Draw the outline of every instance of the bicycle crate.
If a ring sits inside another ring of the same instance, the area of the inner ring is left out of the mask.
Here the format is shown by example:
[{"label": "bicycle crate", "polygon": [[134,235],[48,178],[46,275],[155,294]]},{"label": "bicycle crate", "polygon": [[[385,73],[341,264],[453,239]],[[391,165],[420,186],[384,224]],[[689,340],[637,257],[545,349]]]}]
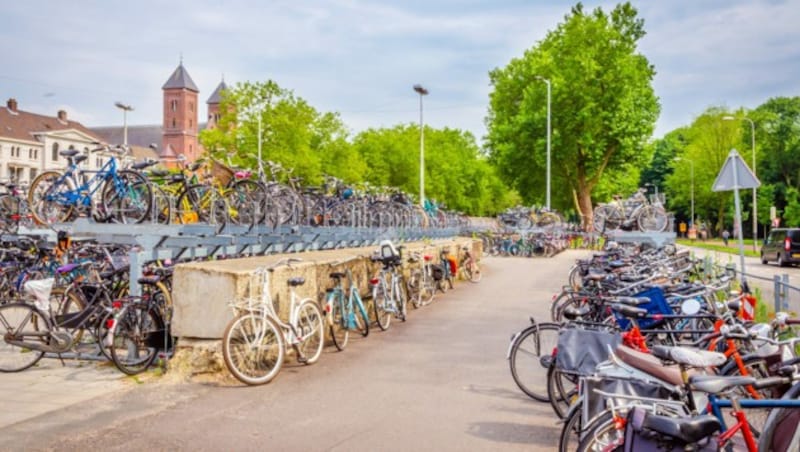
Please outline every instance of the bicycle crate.
[{"label": "bicycle crate", "polygon": [[[654,286],[632,296],[637,297],[648,297],[650,302],[636,306],[639,308],[646,309],[650,316],[657,314],[673,315],[674,311],[667,301],[662,288],[658,286]],[[645,329],[650,328],[655,326],[664,320],[656,319],[646,318],[638,320],[640,328]],[[631,323],[628,319],[616,312],[614,312],[617,323],[623,330],[627,330],[631,327]]]},{"label": "bicycle crate", "polygon": [[211,175],[214,179],[218,183],[223,186],[227,186],[230,182],[235,176],[235,171],[229,167],[214,159],[211,159],[209,170]]}]

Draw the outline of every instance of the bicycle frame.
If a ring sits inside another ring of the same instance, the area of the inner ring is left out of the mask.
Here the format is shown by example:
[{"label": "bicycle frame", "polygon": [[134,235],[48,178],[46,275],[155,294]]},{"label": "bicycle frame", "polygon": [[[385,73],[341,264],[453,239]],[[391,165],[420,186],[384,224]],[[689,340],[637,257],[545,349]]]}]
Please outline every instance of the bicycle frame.
[{"label": "bicycle frame", "polygon": [[[53,188],[66,184],[71,190],[46,195],[47,201],[55,201],[65,205],[89,207],[93,196],[102,187],[104,182],[111,178],[114,182],[116,188],[121,188],[117,175],[118,169],[116,160],[113,156],[98,170],[88,170],[82,169],[75,163],[71,163],[67,169],[52,185]],[[90,179],[86,180],[85,173],[95,173]],[[84,179],[80,184],[79,179]]]}]

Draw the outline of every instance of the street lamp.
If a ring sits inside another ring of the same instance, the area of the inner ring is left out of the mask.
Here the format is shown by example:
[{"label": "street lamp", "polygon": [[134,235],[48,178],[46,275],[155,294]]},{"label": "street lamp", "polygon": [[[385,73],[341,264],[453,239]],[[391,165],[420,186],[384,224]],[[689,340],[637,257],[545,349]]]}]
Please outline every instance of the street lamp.
[{"label": "street lamp", "polygon": [[128,143],[127,136],[127,112],[133,110],[132,106],[124,104],[118,101],[119,102],[115,102],[115,106],[123,111],[123,118],[124,122],[123,131],[123,145],[127,148]]},{"label": "street lamp", "polygon": [[[757,232],[757,199],[756,188],[754,186],[752,194],[753,216],[753,247],[754,251],[757,251],[757,247],[756,243],[758,239]],[[755,140],[755,126],[753,121],[747,117],[740,118],[749,122],[751,126],[751,137],[752,159],[752,167],[753,175],[756,176],[756,163]],[[728,115],[721,118],[728,121],[735,120],[738,118]]]},{"label": "street lamp", "polygon": [[420,95],[420,188],[419,192],[420,200],[420,204],[423,209],[425,208],[424,181],[424,140],[423,117],[423,96],[428,95],[430,92],[419,84],[415,84],[413,87],[414,91]]},{"label": "street lamp", "polygon": [[543,81],[547,87],[547,127],[546,150],[546,206],[548,210],[550,210],[551,202],[551,84],[550,80],[536,75],[536,79]]},{"label": "street lamp", "polygon": [[682,157],[675,157],[674,160],[676,161],[680,161],[684,160],[689,162],[690,166],[691,190],[691,206],[690,223],[690,227],[694,227],[695,223],[694,210],[694,177],[693,160],[681,158]]}]

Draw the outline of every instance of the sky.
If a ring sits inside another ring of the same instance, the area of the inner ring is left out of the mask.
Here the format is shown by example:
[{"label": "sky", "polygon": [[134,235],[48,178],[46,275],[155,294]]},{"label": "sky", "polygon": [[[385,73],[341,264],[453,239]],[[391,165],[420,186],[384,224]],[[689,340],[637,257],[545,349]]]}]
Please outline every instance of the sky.
[{"label": "sky", "polygon": [[[154,1],[81,0],[70,2],[34,0],[0,0],[0,98],[16,98],[21,110],[54,116],[59,108],[87,126],[122,126],[123,114],[113,106],[117,100],[135,107],[128,115],[128,125],[162,123],[162,86],[181,60],[200,90],[199,97],[203,104],[223,77],[228,84],[271,79],[303,98],[320,111],[338,111],[351,132],[419,121],[419,97],[411,87],[419,82],[431,93],[423,99],[425,124],[469,130],[479,139],[487,133],[484,122],[491,88],[488,73],[531,48],[562,21],[574,2],[555,0],[311,0],[227,1],[187,0]],[[662,107],[655,138],[688,123],[710,106],[754,108],[773,96],[800,96],[800,0],[645,0],[632,2],[645,22],[646,34],[638,49],[656,68],[654,88]],[[584,1],[587,11],[599,6],[609,12],[617,2]]]}]

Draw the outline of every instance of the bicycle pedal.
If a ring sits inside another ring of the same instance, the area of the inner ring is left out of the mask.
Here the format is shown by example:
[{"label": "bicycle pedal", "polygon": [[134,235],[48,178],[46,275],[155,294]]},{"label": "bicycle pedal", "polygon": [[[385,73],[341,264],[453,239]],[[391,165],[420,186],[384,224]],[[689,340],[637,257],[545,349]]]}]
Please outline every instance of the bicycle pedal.
[{"label": "bicycle pedal", "polygon": [[307,358],[304,356],[302,356],[298,355],[297,360],[298,363],[305,364],[308,362],[308,358]]}]

